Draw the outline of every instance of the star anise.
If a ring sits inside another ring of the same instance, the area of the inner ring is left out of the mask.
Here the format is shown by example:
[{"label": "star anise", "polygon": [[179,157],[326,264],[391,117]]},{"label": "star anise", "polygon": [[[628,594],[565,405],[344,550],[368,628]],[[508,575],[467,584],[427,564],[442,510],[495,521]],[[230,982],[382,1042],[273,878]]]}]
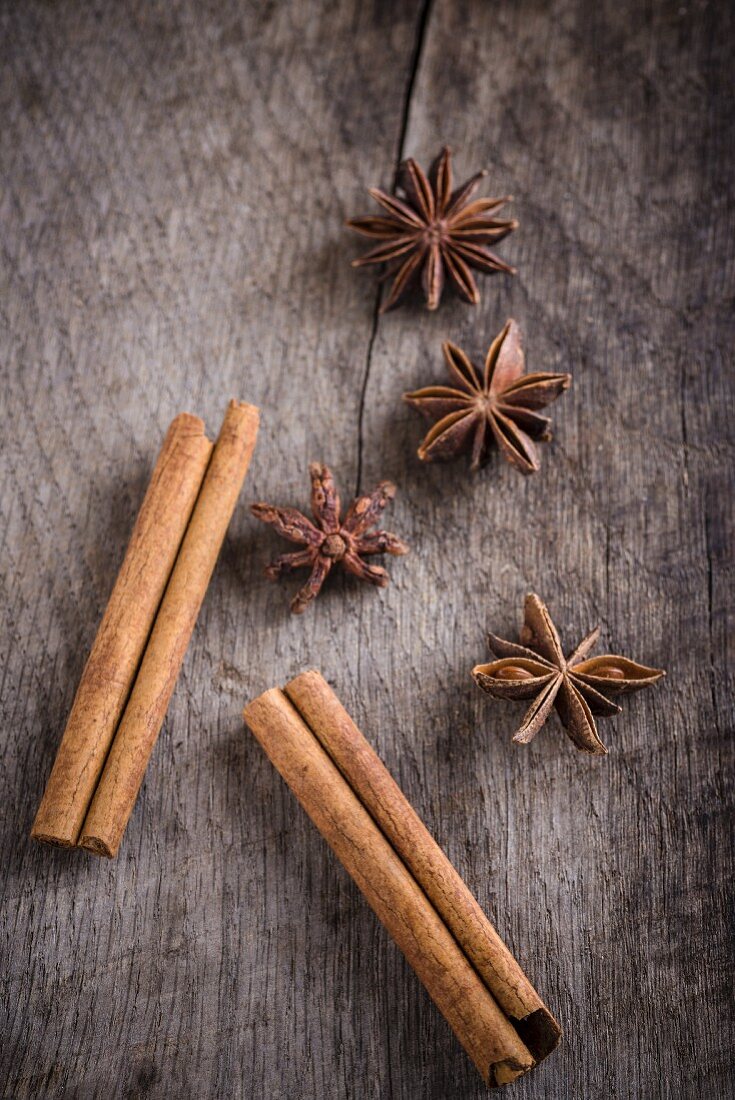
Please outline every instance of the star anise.
[{"label": "star anise", "polygon": [[664,675],[663,671],[639,665],[621,656],[607,655],[584,659],[596,643],[600,632],[598,627],[583,639],[569,657],[565,659],[559,636],[546,607],[536,594],[526,596],[524,625],[521,631],[521,644],[510,643],[489,633],[489,647],[500,659],[488,664],[476,666],[472,671],[473,678],[484,691],[496,698],[533,701],[513,739],[515,743],[528,744],[543,726],[553,707],[557,710],[563,725],[576,747],[591,754],[606,754],[607,750],[598,735],[593,716],[612,716],[622,709],[608,697],[630,693],[651,685]]},{"label": "star anise", "polygon": [[375,187],[368,192],[385,211],[385,215],[353,218],[346,223],[352,230],[382,242],[352,263],[356,267],[371,264],[387,264],[385,278],[393,276],[392,286],[380,310],[385,312],[398,305],[420,276],[428,310],[435,310],[439,307],[446,274],[463,300],[476,305],[481,298],[471,268],[491,274],[499,271],[514,275],[515,270],[494,254],[487,246],[501,240],[518,226],[516,220],[499,220],[493,216],[511,197],[470,200],[486,173],[482,170],[452,191],[451,152],[445,146],[431,166],[428,177],[414,159],[410,158],[400,164],[397,180],[397,195],[390,195]]},{"label": "star anise", "polygon": [[464,452],[472,452],[471,469],[476,470],[487,461],[494,440],[508,461],[526,475],[539,470],[539,456],[534,442],[551,440],[550,420],[538,411],[556,399],[571,383],[571,374],[539,373],[524,375],[524,358],[519,327],[511,318],[491,345],[486,357],[483,371],[472,363],[464,352],[450,342],[444,343],[443,349],[450,376],[461,388],[435,385],[404,395],[404,399],[435,422],[417,450],[422,461],[449,460]]},{"label": "star anise", "polygon": [[291,602],[291,610],[301,614],[316,597],[332,567],[338,564],[360,579],[381,587],[387,586],[390,577],[384,568],[364,562],[364,557],[385,552],[396,555],[407,554],[409,547],[394,534],[380,530],[371,532],[387,504],[394,498],[397,489],[391,482],[383,480],[371,494],[357,498],[350,506],[344,518],[340,520],[341,505],[331,472],[327,466],[320,463],[312,463],[309,467],[312,485],[311,500],[314,523],[294,508],[280,508],[264,503],[254,503],[250,509],[257,518],[271,525],[283,537],[300,545],[303,549],[278,556],[265,570],[267,576],[274,581],[283,574],[305,566],[312,570],[307,581]]}]

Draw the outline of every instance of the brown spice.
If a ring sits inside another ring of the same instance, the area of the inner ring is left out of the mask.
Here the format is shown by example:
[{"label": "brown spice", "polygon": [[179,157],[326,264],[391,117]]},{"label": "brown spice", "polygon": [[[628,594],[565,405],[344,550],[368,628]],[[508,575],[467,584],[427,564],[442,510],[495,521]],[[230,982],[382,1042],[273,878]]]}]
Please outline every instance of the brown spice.
[{"label": "brown spice", "polygon": [[231,400],[202,487],[151,634],[136,680],[81,832],[79,845],[97,854],[112,857],[116,855],[151,754],[165,716],[191,636],[255,446],[259,416],[257,407]]},{"label": "brown spice", "polygon": [[474,471],[487,462],[494,444],[511,464],[525,474],[536,472],[540,466],[536,443],[551,440],[550,420],[538,411],[552,402],[571,384],[571,375],[548,373],[524,374],[525,364],[520,331],[516,322],[510,319],[488,349],[483,370],[473,364],[461,349],[446,341],[443,348],[449,375],[459,388],[440,385],[434,385],[404,395],[404,399],[435,423],[417,450],[419,458],[426,462],[450,460],[463,453],[471,453],[471,467]]},{"label": "brown spice", "polygon": [[185,412],[175,418],[168,431],[137,518],[124,559],[80,681],[59,749],[30,834],[34,839],[67,847],[75,845],[121,716],[210,459],[213,444],[205,437],[203,421]]},{"label": "brown spice", "polygon": [[552,709],[556,709],[571,740],[580,750],[593,754],[606,754],[607,750],[598,735],[594,716],[609,716],[619,713],[621,708],[607,696],[631,693],[653,684],[665,674],[662,670],[645,667],[618,655],[604,655],[584,660],[600,636],[599,626],[586,636],[566,659],[559,636],[546,606],[535,594],[528,594],[525,603],[525,620],[521,635],[523,645],[511,643],[489,633],[489,647],[501,659],[473,668],[472,675],[479,686],[489,694],[501,699],[534,700],[513,737],[514,742],[524,744],[531,741],[544,724]]},{"label": "brown spice", "polygon": [[480,296],[471,268],[490,274],[501,272],[513,274],[514,270],[491,251],[488,245],[497,243],[518,227],[516,220],[499,220],[494,216],[512,197],[470,200],[486,173],[481,170],[453,191],[450,150],[445,146],[432,164],[427,176],[414,159],[409,158],[400,165],[397,184],[399,194],[392,196],[379,189],[371,189],[369,193],[384,210],[385,214],[353,218],[346,223],[349,228],[382,243],[352,262],[355,267],[373,264],[386,264],[386,276],[393,276],[392,286],[380,310],[385,312],[400,304],[408,292],[420,279],[428,309],[435,310],[439,307],[446,276],[464,301],[477,305]]},{"label": "brown spice", "polygon": [[271,689],[245,707],[244,718],[268,756],[408,960],[486,1082],[491,1085],[507,1083],[534,1067],[534,1059],[428,898],[299,713],[279,689]]},{"label": "brown spice", "polygon": [[291,602],[293,613],[302,613],[316,597],[333,566],[338,564],[361,580],[382,587],[389,583],[389,576],[384,568],[366,563],[364,557],[381,553],[402,555],[408,552],[408,545],[394,534],[382,530],[372,531],[387,504],[394,498],[396,490],[392,482],[384,481],[370,494],[356,499],[341,520],[341,504],[331,471],[325,464],[313,463],[309,467],[312,485],[311,501],[314,522],[293,508],[283,508],[260,502],[252,504],[251,510],[258,519],[271,525],[283,537],[302,546],[301,550],[281,555],[266,567],[266,576],[273,580],[298,568],[310,568],[310,577]]},{"label": "brown spice", "polygon": [[533,674],[528,670],[516,665],[508,665],[499,669],[496,674],[499,679],[504,680],[522,680],[532,678]]}]

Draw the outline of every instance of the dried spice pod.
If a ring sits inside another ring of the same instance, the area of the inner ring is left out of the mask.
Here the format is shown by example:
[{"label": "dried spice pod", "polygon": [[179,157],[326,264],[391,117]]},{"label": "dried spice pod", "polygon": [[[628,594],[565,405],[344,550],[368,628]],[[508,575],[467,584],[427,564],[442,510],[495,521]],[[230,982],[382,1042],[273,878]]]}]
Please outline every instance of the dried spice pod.
[{"label": "dried spice pod", "polygon": [[524,374],[525,362],[519,325],[510,318],[488,349],[483,370],[473,364],[463,351],[450,342],[444,343],[443,349],[449,374],[458,387],[434,385],[403,395],[406,401],[435,423],[418,448],[418,457],[425,462],[450,460],[463,453],[471,453],[471,469],[476,470],[486,463],[495,444],[507,460],[524,474],[534,473],[541,467],[536,442],[551,440],[550,419],[538,412],[571,386],[571,374],[544,373]]},{"label": "dried spice pod", "polygon": [[408,545],[391,532],[373,530],[386,506],[395,497],[396,487],[389,481],[382,481],[372,493],[355,499],[341,521],[341,505],[332,474],[328,467],[320,463],[312,463],[309,467],[312,485],[311,501],[314,523],[296,509],[278,507],[261,502],[251,505],[251,512],[260,520],[271,525],[283,537],[301,546],[301,550],[281,555],[266,567],[266,576],[273,580],[298,568],[311,568],[310,577],[291,602],[292,612],[302,613],[316,597],[333,566],[339,565],[360,579],[383,588],[390,582],[387,570],[362,560],[368,556],[383,553],[402,555],[408,552]]},{"label": "dried spice pod", "polygon": [[386,213],[349,219],[346,226],[381,243],[353,262],[354,267],[376,264],[386,265],[385,278],[394,278],[390,290],[380,309],[385,312],[399,305],[407,293],[420,279],[428,310],[438,309],[447,277],[463,300],[475,305],[481,299],[471,268],[489,274],[500,272],[514,274],[515,270],[492,252],[488,246],[499,242],[518,226],[518,221],[498,219],[495,215],[513,197],[471,199],[487,172],[481,170],[453,191],[450,149],[445,146],[432,164],[427,176],[414,159],[409,158],[399,167],[396,196],[374,188],[368,192]]},{"label": "dried spice pod", "polygon": [[568,735],[579,750],[594,754],[606,754],[608,750],[599,737],[593,716],[612,716],[622,709],[609,697],[633,692],[653,684],[666,674],[661,670],[645,667],[619,655],[606,655],[585,659],[599,637],[599,626],[586,636],[566,659],[560,639],[547,608],[537,595],[529,594],[525,601],[525,616],[519,645],[489,634],[489,647],[499,660],[474,667],[471,674],[482,690],[497,698],[533,701],[513,739],[516,743],[525,744],[531,741],[544,724],[552,709],[556,709]]}]

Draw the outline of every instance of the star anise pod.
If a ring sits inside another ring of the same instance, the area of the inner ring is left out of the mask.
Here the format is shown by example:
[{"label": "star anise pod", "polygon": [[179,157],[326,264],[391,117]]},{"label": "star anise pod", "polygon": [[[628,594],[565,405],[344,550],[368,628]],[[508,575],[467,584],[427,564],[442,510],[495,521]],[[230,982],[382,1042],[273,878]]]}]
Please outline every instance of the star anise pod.
[{"label": "star anise pod", "polygon": [[651,685],[664,675],[663,671],[643,666],[618,655],[606,655],[584,660],[599,638],[599,626],[584,638],[567,659],[564,655],[559,636],[545,605],[535,594],[526,596],[524,625],[521,632],[521,644],[510,643],[489,633],[489,647],[500,659],[488,664],[476,666],[472,671],[473,678],[484,691],[496,698],[533,701],[513,739],[515,743],[528,744],[543,726],[553,707],[557,710],[563,725],[576,747],[591,754],[606,754],[607,750],[598,735],[593,716],[612,716],[622,709],[608,697],[630,693]]},{"label": "star anise pod", "polygon": [[420,277],[428,309],[436,310],[440,303],[446,274],[463,300],[476,305],[481,298],[471,268],[490,274],[501,271],[512,275],[516,271],[494,254],[488,246],[500,241],[517,227],[517,220],[498,220],[494,215],[511,197],[471,199],[487,171],[480,171],[456,189],[452,190],[451,153],[445,146],[431,166],[428,176],[411,157],[400,164],[397,180],[397,195],[390,195],[375,187],[368,192],[387,213],[350,219],[346,224],[353,230],[382,242],[352,263],[356,267],[372,264],[386,264],[385,278],[393,276],[391,288],[380,310],[385,312],[398,305]]},{"label": "star anise pod", "polygon": [[354,499],[344,518],[340,519],[341,505],[331,472],[327,466],[320,463],[312,463],[309,467],[312,485],[311,500],[314,523],[296,509],[276,507],[262,502],[253,504],[250,509],[257,518],[271,525],[283,537],[303,547],[297,551],[279,556],[265,570],[267,576],[273,580],[298,568],[307,567],[312,571],[306,583],[292,600],[291,610],[301,614],[316,597],[332,567],[338,564],[360,579],[381,587],[389,584],[389,575],[382,567],[368,564],[363,557],[386,552],[395,555],[407,554],[409,547],[394,534],[380,530],[372,531],[387,504],[394,498],[397,489],[391,482],[383,480],[371,494]]},{"label": "star anise pod", "polygon": [[443,349],[450,376],[461,388],[435,385],[404,395],[404,399],[435,422],[417,450],[421,461],[437,461],[451,459],[464,452],[472,452],[471,469],[476,470],[486,462],[494,441],[508,461],[526,475],[539,470],[539,456],[534,442],[551,440],[550,420],[538,411],[556,399],[571,383],[571,374],[539,373],[524,375],[524,358],[519,327],[511,318],[489,348],[482,371],[470,361],[466,354],[452,343],[444,342]]}]

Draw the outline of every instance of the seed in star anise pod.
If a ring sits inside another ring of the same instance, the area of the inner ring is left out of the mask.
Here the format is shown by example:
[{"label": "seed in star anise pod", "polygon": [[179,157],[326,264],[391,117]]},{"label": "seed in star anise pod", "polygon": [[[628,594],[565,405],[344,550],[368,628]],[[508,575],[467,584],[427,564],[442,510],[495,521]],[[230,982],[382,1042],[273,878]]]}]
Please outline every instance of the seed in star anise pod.
[{"label": "seed in star anise pod", "polygon": [[606,754],[607,750],[597,732],[594,716],[612,716],[622,710],[610,697],[631,693],[653,684],[665,674],[662,670],[645,667],[619,655],[606,655],[585,659],[596,643],[600,632],[597,627],[579,643],[569,657],[565,657],[557,630],[545,605],[535,594],[528,594],[525,603],[525,617],[520,636],[521,644],[511,643],[492,634],[488,636],[489,647],[499,659],[489,664],[479,665],[472,670],[472,677],[485,692],[500,699],[533,700],[513,738],[514,743],[526,744],[532,740],[555,708],[568,735],[578,749],[591,754]]},{"label": "seed in star anise pod", "polygon": [[472,455],[471,467],[474,471],[486,463],[494,443],[507,460],[524,474],[536,472],[541,464],[535,442],[551,440],[550,419],[539,412],[571,385],[571,374],[542,373],[524,374],[525,363],[519,327],[511,318],[489,348],[483,370],[473,364],[464,352],[452,343],[446,342],[443,349],[449,375],[459,388],[435,385],[404,395],[404,399],[434,423],[418,449],[419,458],[426,462],[449,460],[466,451]]},{"label": "seed in star anise pod", "polygon": [[484,170],[477,173],[456,189],[452,189],[451,152],[445,146],[431,166],[428,177],[414,159],[408,158],[399,168],[395,196],[374,187],[368,192],[386,213],[349,219],[346,225],[357,232],[381,242],[352,263],[356,267],[373,264],[385,264],[385,278],[393,278],[391,288],[380,310],[385,312],[397,306],[420,278],[428,310],[435,310],[439,307],[446,276],[464,301],[477,305],[481,297],[470,268],[489,274],[500,272],[514,274],[515,270],[492,252],[488,246],[499,242],[519,225],[516,220],[500,220],[494,216],[512,197],[470,199],[486,174]]},{"label": "seed in star anise pod", "polygon": [[383,553],[402,555],[408,552],[408,546],[394,534],[380,530],[372,530],[386,506],[395,496],[396,488],[391,482],[383,480],[371,494],[359,497],[351,504],[343,520],[340,519],[341,505],[331,472],[327,466],[320,463],[312,463],[309,467],[312,485],[311,501],[314,523],[296,509],[276,507],[265,503],[254,503],[250,509],[257,518],[271,525],[283,537],[301,546],[300,550],[279,556],[266,569],[266,575],[273,580],[298,568],[310,568],[310,577],[291,602],[292,612],[302,613],[316,597],[333,566],[339,565],[360,579],[381,587],[389,584],[389,575],[382,567],[369,564],[363,560],[367,556]]}]

